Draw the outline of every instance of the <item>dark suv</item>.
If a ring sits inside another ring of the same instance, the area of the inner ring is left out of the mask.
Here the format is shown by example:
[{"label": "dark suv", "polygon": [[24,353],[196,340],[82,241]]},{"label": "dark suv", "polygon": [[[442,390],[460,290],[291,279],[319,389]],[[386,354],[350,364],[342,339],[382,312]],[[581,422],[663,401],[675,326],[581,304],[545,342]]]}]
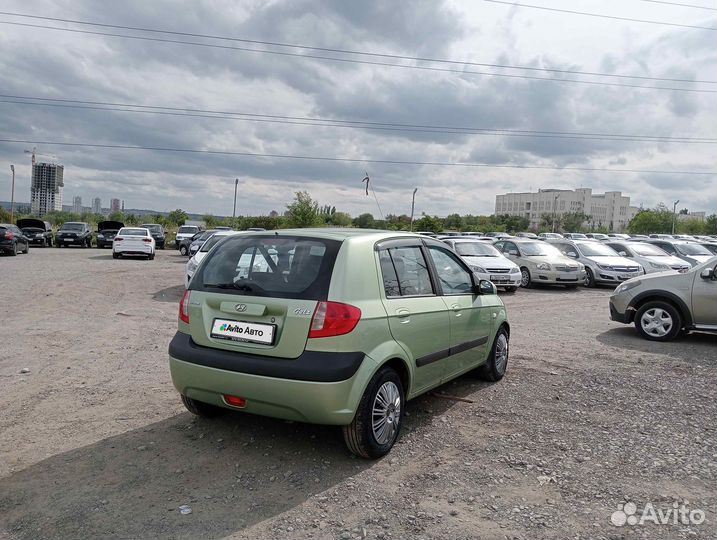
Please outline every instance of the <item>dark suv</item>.
[{"label": "dark suv", "polygon": [[143,224],[139,227],[144,228],[149,230],[152,237],[154,238],[156,247],[158,249],[165,249],[166,237],[164,229],[162,225],[158,224]]},{"label": "dark suv", "polygon": [[56,239],[55,239],[57,247],[65,247],[71,245],[77,245],[87,249],[92,246],[92,232],[88,223],[84,222],[66,222],[61,226],[56,235]]},{"label": "dark suv", "polygon": [[28,237],[30,244],[46,247],[52,247],[52,227],[49,222],[33,218],[17,219],[17,225],[22,231],[25,236]]}]

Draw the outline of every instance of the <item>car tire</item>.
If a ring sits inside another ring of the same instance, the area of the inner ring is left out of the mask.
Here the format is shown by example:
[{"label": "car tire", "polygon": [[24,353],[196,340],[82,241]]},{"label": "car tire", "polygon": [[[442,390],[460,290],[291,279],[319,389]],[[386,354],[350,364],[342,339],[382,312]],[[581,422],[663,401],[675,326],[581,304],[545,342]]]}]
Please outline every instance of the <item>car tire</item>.
[{"label": "car tire", "polygon": [[182,402],[188,411],[197,416],[204,418],[212,418],[220,416],[226,413],[227,410],[221,407],[192,399],[182,394],[181,397]]},{"label": "car tire", "polygon": [[532,286],[532,278],[529,269],[526,267],[522,267],[520,268],[521,272],[521,286],[525,288],[531,288]]},{"label": "car tire", "polygon": [[675,339],[681,331],[682,325],[682,317],[679,311],[670,303],[663,301],[652,301],[644,304],[638,309],[635,315],[634,324],[638,332],[643,338],[654,341],[669,341]]},{"label": "car tire", "polygon": [[188,253],[188,249],[187,247],[182,245],[181,247],[180,245],[179,251],[181,255],[186,256]]},{"label": "car tire", "polygon": [[[405,410],[405,399],[403,385],[399,376],[396,371],[388,367],[384,367],[377,372],[369,382],[357,408],[353,421],[342,428],[345,444],[354,455],[369,459],[377,459],[387,454],[392,448],[399,436]],[[374,423],[374,414],[378,417]],[[381,412],[374,413],[375,409]]]},{"label": "car tire", "polygon": [[10,253],[11,256],[17,256],[18,252],[17,248],[17,244],[16,241],[13,245],[11,250]]},{"label": "car tire", "polygon": [[518,287],[516,286],[507,286],[509,287],[505,287],[505,291],[509,293],[515,293]]},{"label": "car tire", "polygon": [[121,255],[120,253],[113,252],[113,254],[112,255],[114,259],[118,259],[122,256]]},{"label": "car tire", "polygon": [[594,275],[591,269],[586,267],[586,271],[585,284],[584,282],[585,287],[591,288],[595,287],[595,280]]},{"label": "car tire", "polygon": [[148,255],[148,260],[154,260],[155,256],[155,254]]},{"label": "car tire", "polygon": [[496,335],[487,361],[477,369],[478,375],[483,379],[490,382],[496,382],[502,379],[507,368],[509,356],[509,337],[508,333],[504,327],[500,327]]},{"label": "car tire", "polygon": [[30,244],[28,243],[30,242],[26,243],[25,248],[23,251],[24,254],[29,254]]}]

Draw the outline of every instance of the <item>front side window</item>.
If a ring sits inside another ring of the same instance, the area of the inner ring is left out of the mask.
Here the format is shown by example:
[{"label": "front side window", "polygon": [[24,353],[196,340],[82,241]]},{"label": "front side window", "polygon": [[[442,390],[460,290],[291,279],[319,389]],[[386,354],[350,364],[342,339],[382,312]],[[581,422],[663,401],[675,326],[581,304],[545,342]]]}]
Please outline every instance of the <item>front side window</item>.
[{"label": "front side window", "polygon": [[429,246],[429,251],[433,260],[438,280],[443,290],[444,294],[448,295],[459,294],[467,294],[471,293],[473,283],[471,275],[457,259],[451,253],[434,246]]}]

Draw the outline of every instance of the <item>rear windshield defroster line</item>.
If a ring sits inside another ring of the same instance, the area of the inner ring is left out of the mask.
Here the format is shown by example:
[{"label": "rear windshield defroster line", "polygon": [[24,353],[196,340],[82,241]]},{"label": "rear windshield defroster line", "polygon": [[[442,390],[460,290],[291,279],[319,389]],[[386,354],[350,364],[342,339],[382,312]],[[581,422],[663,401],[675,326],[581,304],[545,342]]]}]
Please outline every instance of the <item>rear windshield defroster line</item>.
[{"label": "rear windshield defroster line", "polygon": [[337,240],[313,237],[267,234],[229,236],[208,253],[191,282],[190,290],[245,296],[268,297],[318,301],[327,299],[332,274],[336,258],[342,242]]}]

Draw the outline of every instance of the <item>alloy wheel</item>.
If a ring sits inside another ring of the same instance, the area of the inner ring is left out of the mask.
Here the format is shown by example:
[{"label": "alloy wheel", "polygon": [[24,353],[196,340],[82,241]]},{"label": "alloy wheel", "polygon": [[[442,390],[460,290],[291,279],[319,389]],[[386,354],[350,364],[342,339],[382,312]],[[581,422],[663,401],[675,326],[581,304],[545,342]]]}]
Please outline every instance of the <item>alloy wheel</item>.
[{"label": "alloy wheel", "polygon": [[527,287],[530,283],[530,274],[528,270],[524,268],[524,269],[521,270],[521,286],[523,287]]},{"label": "alloy wheel", "polygon": [[508,359],[509,345],[506,335],[502,332],[498,337],[496,342],[495,353],[495,357],[494,359],[496,371],[500,373],[504,372],[506,368]]}]

